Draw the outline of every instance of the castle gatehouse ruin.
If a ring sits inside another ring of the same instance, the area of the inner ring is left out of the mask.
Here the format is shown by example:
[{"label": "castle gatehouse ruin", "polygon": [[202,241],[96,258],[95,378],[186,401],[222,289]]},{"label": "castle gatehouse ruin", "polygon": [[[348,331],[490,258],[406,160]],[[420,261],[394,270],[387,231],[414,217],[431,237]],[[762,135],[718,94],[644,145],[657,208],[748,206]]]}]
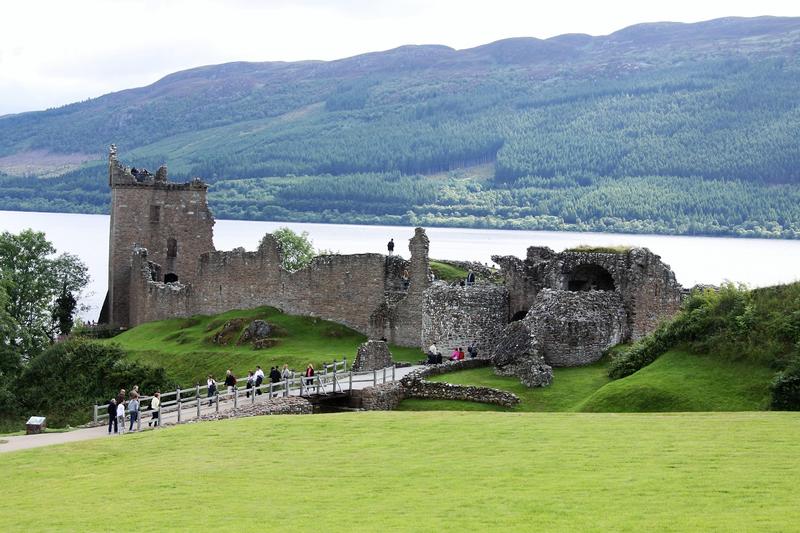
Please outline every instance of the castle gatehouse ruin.
[{"label": "castle gatehouse ruin", "polygon": [[436,342],[445,353],[456,347],[476,346],[480,358],[494,357],[500,367],[512,368],[579,365],[596,361],[606,349],[617,343],[641,338],[678,310],[682,291],[669,267],[644,247],[610,251],[573,250],[557,253],[546,247],[529,247],[525,260],[509,256],[491,258],[501,267],[502,283],[492,283],[479,271],[476,283],[448,283],[432,280],[428,256],[430,244],[423,228],[417,228],[409,242],[410,260],[374,253],[317,256],[305,267],[293,272],[283,269],[280,244],[268,233],[255,251],[216,251],[213,242],[214,220],[207,203],[207,184],[197,178],[185,183],[170,183],[164,165],[155,173],[122,166],[112,145],[109,155],[109,185],[111,189],[109,260],[109,286],[100,321],[116,327],[132,327],[148,321],[272,305],[288,313],[313,316],[344,324],[374,339],[385,339],[397,345],[424,347]]}]

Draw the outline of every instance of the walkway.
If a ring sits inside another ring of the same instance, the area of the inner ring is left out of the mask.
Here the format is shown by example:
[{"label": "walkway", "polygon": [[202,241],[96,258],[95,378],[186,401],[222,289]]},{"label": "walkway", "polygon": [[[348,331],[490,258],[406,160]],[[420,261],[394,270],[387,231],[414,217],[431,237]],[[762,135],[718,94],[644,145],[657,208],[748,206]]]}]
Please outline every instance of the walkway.
[{"label": "walkway", "polygon": [[[0,437],[0,441],[8,441],[0,444],[0,453],[34,448],[56,444],[94,439],[108,436],[107,417],[102,407],[102,419],[106,422],[96,427],[83,428],[66,432]],[[269,384],[263,385],[264,393],[247,398],[244,387],[240,387],[235,394],[238,398],[228,397],[227,393],[219,393],[220,401],[209,406],[204,394],[205,387],[200,388],[200,416],[211,413],[218,409],[222,412],[233,409],[235,404],[242,406],[267,401],[269,397],[268,390]],[[337,382],[346,390],[360,390],[384,382],[384,371],[379,371],[357,373],[337,373]],[[194,388],[182,392],[193,394],[188,398],[182,395],[180,424],[197,418],[198,412],[195,394],[198,389]],[[166,426],[178,423],[177,403],[163,400],[162,421]],[[420,368],[420,365],[394,369],[394,380],[398,381],[410,373]],[[332,391],[332,374],[320,374],[316,380],[324,384],[328,392]],[[151,418],[151,411],[142,411],[141,430],[148,430],[147,423]],[[290,396],[300,396],[300,387],[289,386]],[[391,368],[387,368],[386,382],[391,381]],[[283,394],[276,384],[273,388],[276,394]],[[141,404],[149,406],[149,397],[145,397]],[[352,389],[347,389],[352,375]],[[300,377],[291,382],[299,384]],[[168,395],[177,396],[174,391]]]}]

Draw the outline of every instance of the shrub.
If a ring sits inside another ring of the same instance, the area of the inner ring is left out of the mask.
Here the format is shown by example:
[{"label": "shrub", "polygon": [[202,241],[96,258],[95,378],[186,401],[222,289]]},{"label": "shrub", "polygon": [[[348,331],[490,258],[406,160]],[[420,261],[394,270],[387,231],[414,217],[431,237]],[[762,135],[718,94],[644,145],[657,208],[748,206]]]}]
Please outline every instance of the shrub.
[{"label": "shrub", "polygon": [[796,362],[784,371],[777,374],[771,385],[772,397],[771,404],[771,408],[775,410],[785,410],[796,411],[800,410],[800,363]]},{"label": "shrub", "polygon": [[28,414],[46,415],[54,425],[79,424],[89,420],[91,404],[106,402],[122,388],[129,389],[137,383],[143,392],[149,392],[159,388],[172,388],[175,384],[169,380],[163,368],[151,367],[125,360],[123,351],[117,345],[107,345],[78,339],[56,344],[32,359],[21,375],[18,392],[20,402]]}]

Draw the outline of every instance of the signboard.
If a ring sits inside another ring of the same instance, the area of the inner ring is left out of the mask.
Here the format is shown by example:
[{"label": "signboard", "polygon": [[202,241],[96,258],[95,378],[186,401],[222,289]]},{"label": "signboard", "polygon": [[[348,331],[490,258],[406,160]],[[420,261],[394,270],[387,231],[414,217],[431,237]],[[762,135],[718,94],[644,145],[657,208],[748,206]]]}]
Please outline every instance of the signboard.
[{"label": "signboard", "polygon": [[31,416],[26,423],[28,425],[42,425],[45,421],[45,417],[37,416]]}]

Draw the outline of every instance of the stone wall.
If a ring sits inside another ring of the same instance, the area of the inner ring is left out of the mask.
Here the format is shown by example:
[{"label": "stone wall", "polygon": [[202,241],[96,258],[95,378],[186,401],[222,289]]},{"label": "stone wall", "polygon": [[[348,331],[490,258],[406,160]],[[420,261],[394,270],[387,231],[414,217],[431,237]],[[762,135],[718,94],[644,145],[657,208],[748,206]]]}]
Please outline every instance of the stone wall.
[{"label": "stone wall", "polygon": [[498,285],[480,283],[470,286],[449,285],[442,282],[436,282],[425,291],[422,309],[422,346],[426,347],[435,342],[446,358],[454,348],[461,347],[466,351],[467,347],[473,344],[479,349],[479,357],[489,357],[497,338],[507,322],[508,310],[508,292],[506,288]]},{"label": "stone wall", "polygon": [[416,371],[404,377],[401,381],[406,398],[414,398],[470,401],[512,407],[519,403],[519,398],[512,393],[493,388],[456,385],[444,382],[427,382],[426,377],[462,370],[484,367],[489,366],[489,361],[480,359],[444,363],[439,365],[430,365]]},{"label": "stone wall", "polygon": [[420,346],[420,334],[422,327],[422,307],[424,299],[424,293],[430,284],[429,253],[429,240],[423,228],[418,227],[409,242],[409,250],[411,254],[409,273],[409,285],[406,295],[395,304],[388,303],[388,312],[389,322],[383,336],[393,343],[405,346]]},{"label": "stone wall", "polygon": [[393,365],[392,355],[386,342],[377,340],[369,340],[359,346],[351,371],[358,372],[372,370],[378,370],[389,367]]},{"label": "stone wall", "polygon": [[352,391],[351,405],[369,411],[379,410],[383,411],[396,409],[399,404],[406,398],[405,390],[402,384],[398,381],[378,385],[359,390]]},{"label": "stone wall", "polygon": [[181,184],[167,182],[166,167],[162,167],[155,175],[133,175],[130,169],[120,164],[113,146],[109,156],[109,183],[111,191],[109,254],[109,281],[108,306],[104,315],[110,324],[124,327],[131,326],[130,313],[131,254],[135,245],[148,249],[149,260],[161,266],[158,281],[163,281],[163,275],[179,273],[179,281],[190,282],[194,281],[196,259],[200,254],[214,250],[212,231],[214,221],[206,200],[207,187],[200,179]]},{"label": "stone wall", "polygon": [[531,332],[534,355],[541,355],[550,366],[574,366],[588,364],[599,360],[607,349],[623,341],[625,337],[626,323],[626,315],[620,295],[614,291],[600,291],[578,292],[560,290],[542,289],[525,320]]},{"label": "stone wall", "polygon": [[189,423],[256,416],[273,415],[298,415],[313,414],[313,405],[306,398],[291,397],[280,397],[271,399],[253,404],[247,404],[234,409],[227,410],[216,413],[209,413],[187,421]]},{"label": "stone wall", "polygon": [[653,331],[659,322],[672,316],[678,311],[681,300],[681,288],[669,266],[663,263],[659,257],[645,248],[634,248],[618,253],[571,251],[556,253],[546,247],[529,247],[526,259],[522,260],[511,256],[493,256],[493,260],[501,265],[506,285],[510,292],[510,317],[517,319],[522,318],[533,305],[541,291],[546,288],[560,290],[581,292],[591,288],[607,289],[620,295],[626,314],[625,340],[636,340]]}]

